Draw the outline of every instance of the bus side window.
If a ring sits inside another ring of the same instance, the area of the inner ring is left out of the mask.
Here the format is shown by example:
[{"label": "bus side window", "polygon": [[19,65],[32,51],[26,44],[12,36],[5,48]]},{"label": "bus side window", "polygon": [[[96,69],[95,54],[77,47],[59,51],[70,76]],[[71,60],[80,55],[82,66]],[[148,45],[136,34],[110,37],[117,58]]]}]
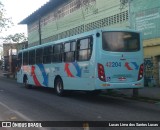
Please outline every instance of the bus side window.
[{"label": "bus side window", "polygon": [[86,61],[90,59],[91,57],[92,51],[93,41],[93,37],[86,37],[88,38],[79,39],[77,42],[77,61]]},{"label": "bus side window", "polygon": [[62,44],[57,44],[53,46],[53,53],[52,58],[52,62],[62,62],[62,58],[63,48],[63,44],[61,43]]},{"label": "bus side window", "polygon": [[43,48],[38,48],[36,51],[36,64],[42,64],[43,62]]},{"label": "bus side window", "polygon": [[52,46],[46,46],[48,47],[44,47],[43,54],[43,62],[44,64],[51,63],[51,59],[52,51]]},{"label": "bus side window", "polygon": [[22,53],[21,51],[18,55],[17,63],[17,67],[20,68],[22,64]]},{"label": "bus side window", "polygon": [[28,51],[24,52],[23,53],[23,65],[28,65]]},{"label": "bus side window", "polygon": [[30,50],[29,53],[29,65],[34,65],[35,63],[35,50]]},{"label": "bus side window", "polygon": [[75,60],[75,55],[76,45],[76,41],[72,41],[70,42],[64,43],[64,62],[74,62]]}]

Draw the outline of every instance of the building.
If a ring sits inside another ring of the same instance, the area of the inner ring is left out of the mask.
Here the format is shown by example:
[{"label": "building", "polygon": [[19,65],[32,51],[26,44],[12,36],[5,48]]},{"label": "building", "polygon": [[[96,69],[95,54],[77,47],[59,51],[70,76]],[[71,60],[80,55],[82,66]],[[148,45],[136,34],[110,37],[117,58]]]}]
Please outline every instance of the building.
[{"label": "building", "polygon": [[77,34],[97,28],[104,28],[102,27],[111,28],[130,28],[135,29],[141,31],[143,35],[143,39],[145,62],[145,76],[147,80],[152,78],[156,81],[156,85],[160,85],[160,71],[159,73],[160,67],[160,23],[159,25],[160,17],[160,0],[154,0],[154,2],[151,0],[50,0],[50,1],[34,12],[29,16],[19,23],[28,25],[28,43],[29,47],[34,46],[63,38]]},{"label": "building", "polygon": [[120,0],[106,0],[93,0],[50,0],[50,1],[19,23],[23,24],[27,24],[28,26],[28,37],[29,47],[34,46],[39,44],[43,44],[47,42],[56,40],[70,36],[97,28],[106,27],[125,27],[127,28],[129,24],[128,21],[128,6],[125,5],[128,3],[123,2]]},{"label": "building", "polygon": [[17,56],[17,52],[23,48],[27,48],[28,46],[28,42],[24,42],[20,43],[4,43],[3,46],[3,52],[4,66],[4,70],[10,72],[8,73],[14,74],[16,72]]},{"label": "building", "polygon": [[130,3],[130,16],[132,28],[142,32],[143,36],[143,41],[145,61],[145,75],[147,78],[151,77],[156,81],[156,85],[160,85],[160,23],[159,25],[160,17],[160,0],[154,0],[154,2],[151,0],[131,0]]}]

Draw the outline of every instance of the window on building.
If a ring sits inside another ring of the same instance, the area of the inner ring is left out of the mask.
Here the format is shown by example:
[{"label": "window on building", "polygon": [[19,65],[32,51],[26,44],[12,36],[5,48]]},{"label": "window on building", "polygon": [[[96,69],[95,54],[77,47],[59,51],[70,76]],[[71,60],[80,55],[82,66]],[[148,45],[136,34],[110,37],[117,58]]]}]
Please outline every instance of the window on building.
[{"label": "window on building", "polygon": [[43,48],[40,48],[36,49],[36,64],[42,64],[43,62]]},{"label": "window on building", "polygon": [[43,62],[44,64],[51,63],[52,50],[52,46],[46,46],[48,47],[44,47],[43,54]]},{"label": "window on building", "polygon": [[63,48],[63,44],[62,43],[60,44],[55,45],[54,44],[53,49],[52,62],[62,62],[62,54],[63,50],[62,52]]},{"label": "window on building", "polygon": [[90,59],[92,52],[93,38],[92,37],[88,37],[88,38],[79,39],[77,43],[78,43],[77,48],[77,61],[85,61]]},{"label": "window on building", "polygon": [[67,62],[71,62],[75,61],[75,55],[76,45],[76,41],[72,41],[70,42],[64,43],[64,61]]},{"label": "window on building", "polygon": [[24,52],[23,53],[23,65],[28,65],[28,51]]},{"label": "window on building", "polygon": [[30,50],[29,53],[29,65],[34,65],[35,63],[35,50]]}]

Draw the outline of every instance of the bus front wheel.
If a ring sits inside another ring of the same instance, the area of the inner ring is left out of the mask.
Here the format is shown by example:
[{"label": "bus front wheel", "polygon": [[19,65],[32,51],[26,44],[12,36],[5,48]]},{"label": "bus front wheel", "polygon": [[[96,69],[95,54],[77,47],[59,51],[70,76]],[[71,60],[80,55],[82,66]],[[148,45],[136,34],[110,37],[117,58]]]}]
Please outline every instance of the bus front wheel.
[{"label": "bus front wheel", "polygon": [[63,83],[61,79],[59,78],[57,78],[55,82],[55,89],[58,96],[63,96],[64,94]]}]

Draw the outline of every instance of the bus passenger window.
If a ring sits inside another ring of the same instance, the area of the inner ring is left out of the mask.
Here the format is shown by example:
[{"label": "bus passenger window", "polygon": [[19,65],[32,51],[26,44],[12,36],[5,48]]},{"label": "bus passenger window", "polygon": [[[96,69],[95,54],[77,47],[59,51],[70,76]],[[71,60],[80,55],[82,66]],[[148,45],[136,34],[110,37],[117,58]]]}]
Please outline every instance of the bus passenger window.
[{"label": "bus passenger window", "polygon": [[53,48],[52,62],[62,62],[62,54],[63,50],[62,52],[63,48],[63,44],[56,44],[58,45],[54,45]]},{"label": "bus passenger window", "polygon": [[29,53],[29,65],[34,65],[35,63],[35,50],[30,50]]},{"label": "bus passenger window", "polygon": [[20,68],[22,64],[22,53],[21,51],[18,55],[17,63],[17,67]]},{"label": "bus passenger window", "polygon": [[24,52],[23,53],[23,65],[28,65],[28,51]]},{"label": "bus passenger window", "polygon": [[76,42],[74,41],[66,43],[64,45],[64,62],[74,62],[75,60],[75,54],[76,46]]},{"label": "bus passenger window", "polygon": [[36,64],[42,64],[43,62],[43,48],[38,48],[36,51]]},{"label": "bus passenger window", "polygon": [[43,54],[43,62],[44,64],[51,63],[51,59],[52,51],[52,46],[46,46],[48,47],[44,47]]},{"label": "bus passenger window", "polygon": [[86,61],[90,59],[92,52],[92,43],[93,45],[92,41],[93,43],[93,38],[91,37],[87,37],[89,38],[86,38],[78,40],[77,50],[78,48],[77,53],[77,61]]}]

